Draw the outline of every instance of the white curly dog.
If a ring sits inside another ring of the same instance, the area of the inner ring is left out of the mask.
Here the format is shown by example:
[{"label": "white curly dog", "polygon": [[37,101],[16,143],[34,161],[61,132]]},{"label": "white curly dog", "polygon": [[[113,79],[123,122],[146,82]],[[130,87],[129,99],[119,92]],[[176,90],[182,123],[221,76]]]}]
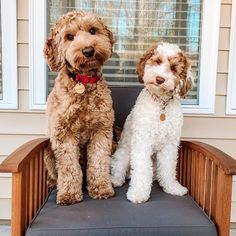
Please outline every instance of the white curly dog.
[{"label": "white curly dog", "polygon": [[153,179],[157,179],[160,185],[166,193],[182,196],[187,193],[187,189],[180,184],[176,178],[176,167],[178,155],[178,149],[183,121],[183,116],[180,101],[193,86],[190,61],[186,54],[176,45],[167,43],[158,43],[150,48],[139,61],[137,69],[139,81],[146,86],[141,92],[138,97],[135,105],[128,117],[127,117],[118,147],[112,158],[111,167],[112,182],[115,187],[122,186],[130,168],[130,185],[127,194],[127,198],[132,202],[139,203],[149,200]]}]

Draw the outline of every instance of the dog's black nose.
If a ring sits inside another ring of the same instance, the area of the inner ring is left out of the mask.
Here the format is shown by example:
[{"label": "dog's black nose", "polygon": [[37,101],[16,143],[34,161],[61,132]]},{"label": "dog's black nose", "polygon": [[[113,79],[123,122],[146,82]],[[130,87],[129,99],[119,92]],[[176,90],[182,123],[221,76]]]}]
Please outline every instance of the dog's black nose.
[{"label": "dog's black nose", "polygon": [[165,79],[163,77],[157,76],[156,79],[157,84],[159,84],[159,85],[165,82]]},{"label": "dog's black nose", "polygon": [[85,47],[82,51],[83,54],[87,57],[92,57],[93,56],[95,51],[93,47],[89,46],[91,47]]}]

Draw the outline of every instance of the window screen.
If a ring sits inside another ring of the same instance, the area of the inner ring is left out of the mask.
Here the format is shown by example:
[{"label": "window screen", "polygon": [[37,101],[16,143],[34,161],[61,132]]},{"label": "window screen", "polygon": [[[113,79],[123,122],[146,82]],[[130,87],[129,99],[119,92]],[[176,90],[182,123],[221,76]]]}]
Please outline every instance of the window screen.
[{"label": "window screen", "polygon": [[[196,87],[189,94],[184,103],[193,104],[198,104],[199,64],[201,26],[201,16],[202,0],[119,0],[105,0],[48,0],[48,32],[50,28],[60,16],[72,10],[79,10],[90,11],[99,14],[115,35],[116,41],[113,54],[104,67],[103,72],[105,78],[110,85],[119,86],[140,86],[137,80],[137,76],[135,72],[137,61],[146,50],[154,43],[160,41],[164,41],[177,44],[190,55],[193,65],[194,75],[196,79]],[[52,88],[56,74],[48,71],[48,93]]]}]

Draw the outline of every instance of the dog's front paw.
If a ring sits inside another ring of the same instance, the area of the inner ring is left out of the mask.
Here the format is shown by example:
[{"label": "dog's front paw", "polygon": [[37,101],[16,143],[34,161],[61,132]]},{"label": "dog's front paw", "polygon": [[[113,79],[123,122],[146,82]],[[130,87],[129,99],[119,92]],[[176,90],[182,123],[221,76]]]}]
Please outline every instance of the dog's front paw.
[{"label": "dog's front paw", "polygon": [[187,194],[188,190],[187,188],[183,186],[179,183],[176,181],[175,183],[170,185],[171,186],[165,187],[163,189],[166,193],[179,196],[183,196],[183,195]]},{"label": "dog's front paw", "polygon": [[80,193],[68,193],[70,192],[63,193],[59,193],[58,191],[57,198],[57,204],[62,205],[69,205],[77,203],[82,201],[83,200],[83,196],[82,192]]},{"label": "dog's front paw", "polygon": [[111,184],[103,184],[99,185],[89,185],[88,188],[88,192],[90,197],[94,199],[106,199],[110,198],[115,194],[114,189],[113,189]]},{"label": "dog's front paw", "polygon": [[129,187],[127,194],[127,199],[134,203],[141,203],[145,202],[149,199],[150,195],[150,191],[145,191],[142,189],[136,189],[132,187]]},{"label": "dog's front paw", "polygon": [[125,182],[125,177],[124,177],[120,175],[114,174],[116,175],[111,175],[111,180],[112,184],[114,187],[118,187],[122,186]]}]

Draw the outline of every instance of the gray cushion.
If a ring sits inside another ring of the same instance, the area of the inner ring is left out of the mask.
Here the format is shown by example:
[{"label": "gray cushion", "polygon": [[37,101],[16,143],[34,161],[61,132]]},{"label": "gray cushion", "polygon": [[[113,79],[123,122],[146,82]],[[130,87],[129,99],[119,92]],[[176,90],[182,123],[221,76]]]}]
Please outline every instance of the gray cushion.
[{"label": "gray cushion", "polygon": [[181,197],[169,195],[163,192],[161,188],[154,182],[152,189],[151,197],[148,202],[140,204],[133,204],[126,199],[126,195],[128,184],[120,188],[116,188],[116,196],[107,200],[92,200],[85,193],[83,202],[69,206],[59,206],[55,204],[56,195],[56,191],[52,191],[48,199],[44,205],[40,210],[27,231],[27,236],[60,236],[64,235],[69,236],[143,236],[159,235],[174,236],[210,236],[217,235],[216,229],[214,224],[197,205],[190,196],[185,196]]}]

